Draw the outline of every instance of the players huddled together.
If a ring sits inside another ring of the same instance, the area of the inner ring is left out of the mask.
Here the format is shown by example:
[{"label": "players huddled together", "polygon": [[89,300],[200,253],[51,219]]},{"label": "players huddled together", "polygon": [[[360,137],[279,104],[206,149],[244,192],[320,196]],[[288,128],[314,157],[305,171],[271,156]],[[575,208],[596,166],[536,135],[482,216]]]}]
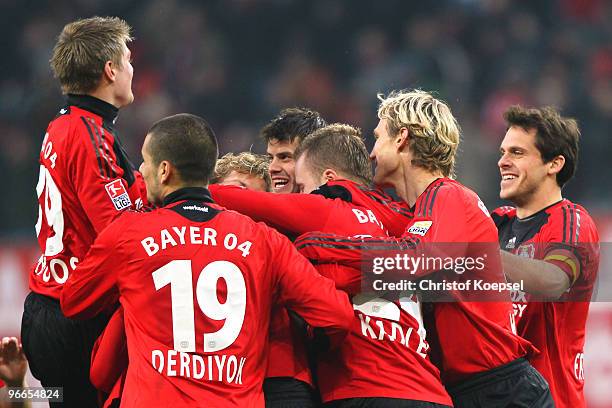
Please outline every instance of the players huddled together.
[{"label": "players huddled together", "polygon": [[[67,24],[57,39],[50,65],[68,99],[45,131],[40,153],[39,214],[36,229],[41,255],[30,276],[30,293],[25,301],[20,344],[15,338],[0,341],[0,377],[12,387],[24,387],[25,360],[43,387],[63,387],[63,402],[50,402],[50,406],[103,407],[585,407],[583,353],[586,320],[599,264],[599,236],[587,209],[562,197],[562,188],[576,171],[580,131],[576,122],[551,108],[507,107],[507,131],[499,150],[500,197],[514,205],[489,212],[476,193],[455,179],[455,166],[462,130],[446,102],[418,89],[380,94],[374,148],[368,153],[360,129],[347,124],[329,124],[312,108],[285,108],[260,131],[268,154],[228,153],[219,159],[215,132],[202,117],[184,112],[158,120],[148,131],[142,147],[142,163],[137,170],[123,148],[114,123],[120,108],[132,103],[131,27],[120,18],[94,17]],[[399,253],[417,257],[443,244],[446,257],[475,257],[484,243],[489,249],[486,271],[458,273],[450,269],[420,268],[402,279],[485,279],[495,282],[520,282],[524,291],[506,292],[491,299],[473,299],[451,290],[435,301],[417,292],[385,293],[364,289],[370,253]]]}]

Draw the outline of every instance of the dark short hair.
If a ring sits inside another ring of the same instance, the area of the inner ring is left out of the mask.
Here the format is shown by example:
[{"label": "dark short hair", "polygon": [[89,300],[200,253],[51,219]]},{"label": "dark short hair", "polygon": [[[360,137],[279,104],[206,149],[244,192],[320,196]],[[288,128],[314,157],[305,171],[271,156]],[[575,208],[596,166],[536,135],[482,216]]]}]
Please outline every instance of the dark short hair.
[{"label": "dark short hair", "polygon": [[326,126],[326,122],[318,112],[305,108],[299,108],[288,108],[281,110],[278,116],[273,119],[261,129],[260,134],[263,140],[267,143],[274,139],[283,142],[292,142],[297,138],[302,139],[316,130]]},{"label": "dark short hair", "polygon": [[214,132],[208,123],[202,118],[193,114],[181,113],[161,119],[152,126],[148,132],[151,136],[149,143],[149,150],[154,166],[165,160],[173,164],[178,171],[181,179],[184,183],[208,184],[212,178],[218,155],[218,145]]},{"label": "dark short hair", "polygon": [[327,169],[332,169],[353,181],[368,185],[372,180],[372,168],[367,149],[363,141],[360,129],[344,124],[335,123],[324,127],[314,132],[305,138],[295,152],[296,161],[301,155],[306,154],[306,159],[311,168],[321,174]]},{"label": "dark short hair", "polygon": [[552,107],[535,108],[527,109],[515,104],[509,108],[503,115],[509,127],[517,126],[527,131],[536,129],[535,144],[541,155],[545,164],[561,154],[565,159],[565,164],[556,177],[557,184],[562,187],[572,178],[576,170],[578,161],[580,131],[576,120],[568,117],[562,117],[556,109]]}]

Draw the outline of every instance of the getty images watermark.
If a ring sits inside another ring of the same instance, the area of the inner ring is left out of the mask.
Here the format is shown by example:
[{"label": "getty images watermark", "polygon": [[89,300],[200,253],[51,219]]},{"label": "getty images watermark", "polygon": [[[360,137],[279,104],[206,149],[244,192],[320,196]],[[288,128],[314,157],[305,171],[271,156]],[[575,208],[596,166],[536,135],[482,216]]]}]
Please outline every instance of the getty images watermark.
[{"label": "getty images watermark", "polygon": [[[379,279],[373,279],[371,283],[374,291],[482,291],[493,291],[497,292],[514,291],[524,291],[523,282],[491,281],[492,272],[486,273],[488,253],[475,257],[428,256],[422,253],[416,255],[405,253],[395,253],[388,256],[377,256],[372,258],[371,270],[374,275],[378,275]],[[448,280],[444,278],[438,280],[438,276],[414,280],[414,275],[425,276],[442,272],[451,271],[460,276],[467,274],[487,275],[487,278],[461,279],[456,277]],[[408,275],[413,279],[403,279],[387,281],[384,276],[385,272],[393,274]]]},{"label": "getty images watermark", "polygon": [[[576,264],[581,266],[571,290],[554,299],[535,292],[528,293],[528,283],[521,281],[510,281],[504,273],[502,265],[502,252],[497,242],[437,243],[425,243],[409,241],[398,241],[394,243],[384,242],[382,250],[379,243],[364,243],[361,253],[361,293],[373,293],[380,297],[397,299],[406,296],[406,292],[415,293],[422,301],[435,302],[471,301],[512,301],[516,303],[532,301],[579,302],[612,302],[612,262],[612,243],[526,243],[503,249],[517,256],[541,261],[562,250],[574,255],[561,257],[567,260],[568,272],[578,271]],[[600,255],[600,265],[591,266],[597,263],[594,255]],[[557,254],[554,259],[560,259]]]},{"label": "getty images watermark", "polygon": [[417,293],[423,301],[437,302],[462,301],[507,301],[513,293],[524,291],[524,282],[509,282],[503,274],[500,250],[497,243],[437,243],[435,244],[421,244],[392,251],[371,250],[362,252],[362,291],[379,293],[387,298],[395,296],[400,297],[407,292]]}]

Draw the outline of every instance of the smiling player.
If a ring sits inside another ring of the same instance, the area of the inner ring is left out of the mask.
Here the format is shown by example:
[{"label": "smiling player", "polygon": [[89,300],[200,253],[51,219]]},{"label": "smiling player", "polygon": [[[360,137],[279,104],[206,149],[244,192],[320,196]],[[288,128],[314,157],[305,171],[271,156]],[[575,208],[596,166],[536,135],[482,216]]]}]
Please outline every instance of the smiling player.
[{"label": "smiling player", "polygon": [[[599,237],[594,223],[585,208],[562,197],[562,188],[572,177],[576,169],[580,131],[575,120],[561,116],[553,108],[529,109],[513,106],[505,113],[508,129],[500,148],[501,155],[498,165],[501,174],[500,197],[513,203],[516,207],[501,207],[492,214],[498,228],[500,245],[504,250],[502,258],[505,273],[511,281],[524,283],[525,292],[514,293],[514,304],[518,333],[536,346],[542,353],[531,358],[530,362],[547,380],[557,407],[584,407],[583,349],[585,338],[585,326],[599,261]],[[545,302],[536,302],[532,300],[549,300]]]},{"label": "smiling player", "polygon": [[271,161],[269,170],[272,181],[272,191],[276,193],[288,193],[297,192],[295,182],[295,163],[294,152],[302,140],[311,133],[327,124],[318,112],[304,108],[288,108],[282,110],[278,116],[265,126],[261,131],[261,136],[267,144],[267,153]]}]

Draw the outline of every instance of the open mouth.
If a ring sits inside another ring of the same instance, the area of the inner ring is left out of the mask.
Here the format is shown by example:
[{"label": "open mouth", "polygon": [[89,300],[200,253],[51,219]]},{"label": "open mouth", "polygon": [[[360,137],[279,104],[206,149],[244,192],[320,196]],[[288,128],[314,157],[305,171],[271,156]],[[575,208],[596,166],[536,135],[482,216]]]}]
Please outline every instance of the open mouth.
[{"label": "open mouth", "polygon": [[276,178],[272,180],[273,184],[273,188],[276,190],[279,190],[285,187],[289,182],[289,180],[285,178]]},{"label": "open mouth", "polygon": [[503,189],[508,187],[513,184],[514,181],[518,179],[518,176],[514,174],[506,173],[508,174],[502,174],[500,183],[500,187]]}]

